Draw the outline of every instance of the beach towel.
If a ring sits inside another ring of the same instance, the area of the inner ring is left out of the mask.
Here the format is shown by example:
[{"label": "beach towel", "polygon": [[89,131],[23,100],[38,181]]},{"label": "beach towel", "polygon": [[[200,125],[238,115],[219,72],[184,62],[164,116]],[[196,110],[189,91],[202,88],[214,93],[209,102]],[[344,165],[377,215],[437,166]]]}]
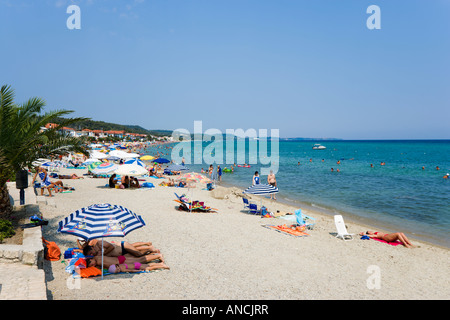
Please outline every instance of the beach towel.
[{"label": "beach towel", "polygon": [[[72,276],[75,277],[88,278],[93,277],[97,277],[102,275],[102,271],[98,268],[93,266],[93,267],[86,268],[77,270],[77,272],[74,272]],[[111,275],[128,274],[153,273],[156,272],[163,270],[157,270],[147,271],[143,270],[135,272],[126,272],[110,273],[105,267],[103,270],[103,276]]]},{"label": "beach towel", "polygon": [[388,242],[384,240],[376,238],[372,238],[372,239],[377,241],[379,242],[386,243],[393,246],[402,245],[404,245],[399,241],[397,240],[393,242]]},{"label": "beach towel", "polygon": [[300,237],[309,236],[309,234],[304,232],[304,226],[300,226],[295,224],[291,225],[263,225],[263,227],[283,233],[292,236],[296,237]]}]

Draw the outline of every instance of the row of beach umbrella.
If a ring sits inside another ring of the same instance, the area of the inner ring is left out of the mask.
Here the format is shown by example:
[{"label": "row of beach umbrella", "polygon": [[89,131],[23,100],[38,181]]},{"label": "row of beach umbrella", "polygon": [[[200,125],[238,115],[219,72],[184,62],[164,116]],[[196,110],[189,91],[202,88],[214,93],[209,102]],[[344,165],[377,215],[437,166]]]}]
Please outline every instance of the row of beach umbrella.
[{"label": "row of beach umbrella", "polygon": [[[58,232],[72,235],[84,239],[88,241],[101,238],[103,247],[103,239],[107,237],[124,237],[131,232],[146,225],[141,216],[136,214],[130,210],[119,205],[107,204],[96,204],[77,210],[59,222],[58,228]],[[140,171],[133,173],[133,175],[145,174],[147,171],[143,162],[135,158],[126,161],[123,165],[119,165],[111,163],[99,163],[91,172],[106,173],[114,172],[120,174],[122,168],[133,168]],[[268,184],[256,184],[246,189],[243,193],[257,195],[264,195],[277,193],[279,189]],[[194,172],[190,172],[180,175],[178,180],[182,180],[192,183],[207,183],[212,181],[203,175]],[[178,171],[189,170],[186,166],[173,164],[167,169]],[[103,278],[103,249],[102,251],[102,280]],[[133,171],[126,171],[127,174]]]},{"label": "row of beach umbrella", "polygon": [[[94,174],[99,175],[104,174],[115,173],[119,175],[131,175],[135,176],[144,175],[148,173],[147,169],[145,168],[145,164],[140,159],[135,158],[125,161],[123,165],[118,165],[113,163],[105,162],[106,163],[98,162],[94,162],[88,165],[88,169]],[[188,167],[175,164],[168,167],[169,170],[176,171],[189,170]]]}]

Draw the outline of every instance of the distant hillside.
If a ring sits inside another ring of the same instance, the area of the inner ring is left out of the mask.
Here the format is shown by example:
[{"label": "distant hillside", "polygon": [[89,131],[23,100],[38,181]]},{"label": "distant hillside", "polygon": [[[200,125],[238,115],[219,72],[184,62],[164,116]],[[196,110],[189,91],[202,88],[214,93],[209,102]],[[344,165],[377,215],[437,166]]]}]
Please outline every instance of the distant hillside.
[{"label": "distant hillside", "polygon": [[[80,121],[73,124],[72,128],[76,130],[86,129],[107,131],[112,130],[119,131],[123,130],[127,132],[134,133],[151,135],[156,136],[172,136],[172,130],[149,130],[137,125],[124,125],[106,122],[102,121],[88,120],[83,120],[85,121]],[[63,118],[56,118],[54,122],[59,124]]]}]

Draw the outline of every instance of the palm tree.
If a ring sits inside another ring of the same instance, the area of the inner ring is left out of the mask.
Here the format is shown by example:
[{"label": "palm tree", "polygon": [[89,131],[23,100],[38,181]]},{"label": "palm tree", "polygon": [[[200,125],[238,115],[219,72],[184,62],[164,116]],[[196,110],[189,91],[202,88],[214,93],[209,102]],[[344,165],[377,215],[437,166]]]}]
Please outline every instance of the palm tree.
[{"label": "palm tree", "polygon": [[72,151],[88,154],[83,139],[74,137],[65,136],[58,131],[63,127],[69,126],[73,123],[79,121],[86,120],[86,118],[73,118],[63,119],[56,127],[43,130],[42,129],[47,123],[51,123],[55,118],[65,116],[73,111],[61,110],[43,113],[42,112],[45,105],[45,101],[39,98],[31,98],[24,103],[19,105],[14,103],[14,90],[9,86],[5,85],[0,88],[0,218],[3,216],[7,217],[12,212],[6,182],[10,179],[14,177],[15,173],[28,168],[32,168],[32,163],[39,158],[49,158]]}]

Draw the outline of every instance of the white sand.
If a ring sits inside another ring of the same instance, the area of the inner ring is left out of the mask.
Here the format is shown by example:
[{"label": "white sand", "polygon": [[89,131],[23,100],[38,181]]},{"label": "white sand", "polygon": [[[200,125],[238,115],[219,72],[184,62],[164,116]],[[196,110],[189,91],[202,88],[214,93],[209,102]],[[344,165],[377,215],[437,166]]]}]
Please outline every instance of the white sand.
[{"label": "white sand", "polygon": [[[323,215],[317,212],[303,211],[316,218],[317,224],[309,237],[297,238],[264,228],[262,224],[285,224],[286,220],[261,217],[244,213],[242,199],[230,193],[227,199],[214,199],[213,193],[197,188],[193,190],[194,198],[203,201],[207,205],[218,209],[218,213],[188,213],[176,210],[175,193],[181,194],[185,189],[158,186],[162,179],[146,178],[157,187],[150,190],[126,190],[103,188],[108,179],[87,178],[80,180],[62,180],[77,190],[71,193],[57,194],[52,200],[56,206],[41,205],[41,211],[50,224],[43,229],[45,239],[57,242],[63,253],[67,248],[76,246],[75,237],[56,233],[58,222],[75,210],[96,203],[120,204],[141,215],[146,223],[145,227],[131,232],[125,239],[117,238],[108,240],[135,242],[140,241],[150,241],[161,250],[170,269],[147,274],[124,274],[85,279],[75,283],[69,274],[65,272],[63,263],[46,261],[47,286],[54,300],[77,299],[198,299],[253,299],[285,299],[446,299],[450,298],[449,267],[449,253],[447,249],[413,241],[417,248],[409,249],[402,246],[395,247],[372,240],[360,240],[358,235],[353,241],[344,241],[333,237],[336,230],[332,216]],[[285,205],[264,199],[263,203],[272,211],[292,212],[297,208],[289,208]],[[346,220],[348,231],[355,234],[372,228],[356,225]],[[377,274],[370,270],[378,270],[380,288],[374,288],[370,284],[378,284],[373,280]],[[83,174],[86,170],[70,170],[64,169],[60,172]]]}]

